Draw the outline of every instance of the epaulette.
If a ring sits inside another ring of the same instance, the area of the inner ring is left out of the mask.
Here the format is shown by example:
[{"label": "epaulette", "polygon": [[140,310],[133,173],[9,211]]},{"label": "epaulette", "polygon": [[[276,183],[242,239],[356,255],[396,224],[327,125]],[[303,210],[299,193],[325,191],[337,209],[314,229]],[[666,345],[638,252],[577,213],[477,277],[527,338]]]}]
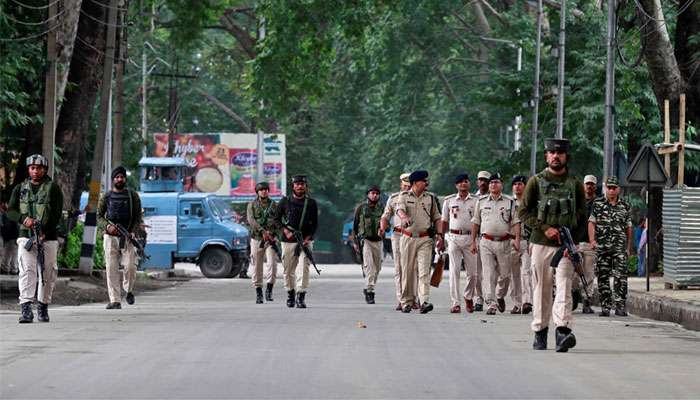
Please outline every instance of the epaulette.
[{"label": "epaulette", "polygon": [[502,197],[507,200],[511,200],[511,201],[515,200],[511,195],[503,194],[502,193]]},{"label": "epaulette", "polygon": [[487,198],[489,195],[490,194],[478,195],[477,193],[476,197],[477,196],[479,200]]},{"label": "epaulette", "polygon": [[402,193],[400,192],[394,192],[396,193],[392,193],[389,198],[392,199],[399,196]]},{"label": "epaulette", "polygon": [[444,197],[444,200],[448,200],[449,199],[454,198],[458,195],[456,193],[454,194],[448,195]]}]

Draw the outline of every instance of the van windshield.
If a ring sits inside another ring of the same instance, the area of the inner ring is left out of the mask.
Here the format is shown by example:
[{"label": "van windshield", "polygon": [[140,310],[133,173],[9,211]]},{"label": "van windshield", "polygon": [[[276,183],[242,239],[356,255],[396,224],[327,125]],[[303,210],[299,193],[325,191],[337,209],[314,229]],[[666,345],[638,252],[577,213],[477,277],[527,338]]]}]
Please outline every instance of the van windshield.
[{"label": "van windshield", "polygon": [[220,199],[209,199],[210,208],[211,208],[214,215],[222,220],[227,219],[234,219],[234,212],[230,204],[224,200]]}]

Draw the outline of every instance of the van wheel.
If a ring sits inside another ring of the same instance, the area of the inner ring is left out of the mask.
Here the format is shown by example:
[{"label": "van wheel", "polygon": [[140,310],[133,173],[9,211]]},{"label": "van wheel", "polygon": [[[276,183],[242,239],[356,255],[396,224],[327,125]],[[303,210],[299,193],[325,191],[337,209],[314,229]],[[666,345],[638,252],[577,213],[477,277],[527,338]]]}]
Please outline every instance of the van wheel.
[{"label": "van wheel", "polygon": [[203,275],[208,278],[225,278],[229,277],[233,266],[232,263],[232,257],[230,253],[224,249],[219,247],[210,247],[205,249],[199,259],[199,263],[200,269]]}]

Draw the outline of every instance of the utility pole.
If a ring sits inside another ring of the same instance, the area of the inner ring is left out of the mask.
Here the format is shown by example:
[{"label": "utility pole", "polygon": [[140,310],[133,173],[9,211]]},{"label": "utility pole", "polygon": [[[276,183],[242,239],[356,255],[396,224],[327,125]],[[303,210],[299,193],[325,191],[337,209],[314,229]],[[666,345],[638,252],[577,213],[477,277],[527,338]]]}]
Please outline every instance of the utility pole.
[{"label": "utility pole", "polygon": [[54,154],[55,140],[56,118],[56,77],[57,73],[56,66],[56,31],[55,27],[58,22],[56,17],[57,11],[57,1],[47,0],[49,4],[48,11],[48,19],[47,52],[47,69],[45,87],[44,110],[44,118],[42,144],[42,153],[48,160],[48,168],[47,175],[52,178],[54,174]]},{"label": "utility pole", "polygon": [[536,53],[534,86],[534,102],[533,121],[531,137],[531,150],[530,171],[530,175],[533,176],[536,174],[536,164],[538,135],[538,119],[540,90],[540,69],[541,47],[542,19],[543,21],[543,7],[542,0],[538,0],[537,19]]},{"label": "utility pole", "polygon": [[143,144],[142,156],[145,157],[147,154],[148,141],[147,126],[147,95],[148,91],[147,86],[147,75],[148,77],[147,68],[147,46],[144,45],[142,51],[142,107],[141,129]]},{"label": "utility pole", "polygon": [[91,275],[93,264],[93,257],[96,235],[96,212],[100,191],[101,176],[103,171],[105,139],[108,127],[110,109],[112,78],[114,65],[117,13],[117,0],[109,0],[109,6],[106,10],[108,16],[106,44],[103,75],[100,99],[100,120],[96,138],[96,142],[89,186],[89,195],[82,242],[79,268],[80,274]]},{"label": "utility pole", "polygon": [[614,67],[615,55],[614,48],[616,40],[616,0],[608,0],[608,23],[607,46],[606,86],[605,99],[605,117],[604,140],[603,171],[603,179],[613,175],[615,122],[615,72]]},{"label": "utility pole", "polygon": [[557,117],[556,138],[561,139],[563,138],[564,99],[565,95],[564,92],[565,70],[565,32],[566,10],[566,0],[561,0],[560,15],[560,29],[558,55],[559,59],[558,76],[558,87],[557,110]]},{"label": "utility pole", "polygon": [[[123,121],[124,103],[123,99],[124,85],[123,81],[126,64],[124,60],[126,55],[126,35],[127,31],[125,27],[126,21],[126,9],[124,0],[119,0],[120,10],[118,19],[120,28],[119,43],[119,47],[117,51],[117,61],[115,74],[116,86],[116,101],[114,113],[114,121],[113,132],[111,164],[116,166],[122,164],[122,141]],[[111,167],[106,170],[110,171]]]}]

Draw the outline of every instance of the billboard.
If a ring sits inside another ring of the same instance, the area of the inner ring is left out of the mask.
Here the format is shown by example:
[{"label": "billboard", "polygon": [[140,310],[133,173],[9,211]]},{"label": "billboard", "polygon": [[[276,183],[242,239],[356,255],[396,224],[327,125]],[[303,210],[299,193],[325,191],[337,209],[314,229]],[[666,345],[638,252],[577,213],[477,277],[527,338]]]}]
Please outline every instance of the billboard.
[{"label": "billboard", "polygon": [[[200,192],[213,193],[232,197],[234,201],[244,202],[255,198],[255,190],[257,171],[257,135],[246,133],[232,133],[198,134],[175,134],[173,141],[173,156],[185,158],[188,162],[185,172],[184,190],[188,192]],[[264,134],[264,180],[270,184],[270,197],[276,200],[280,199],[286,192],[286,159],[285,136],[280,134]],[[156,133],[154,137],[154,157],[165,157],[168,152],[168,134]]]}]

